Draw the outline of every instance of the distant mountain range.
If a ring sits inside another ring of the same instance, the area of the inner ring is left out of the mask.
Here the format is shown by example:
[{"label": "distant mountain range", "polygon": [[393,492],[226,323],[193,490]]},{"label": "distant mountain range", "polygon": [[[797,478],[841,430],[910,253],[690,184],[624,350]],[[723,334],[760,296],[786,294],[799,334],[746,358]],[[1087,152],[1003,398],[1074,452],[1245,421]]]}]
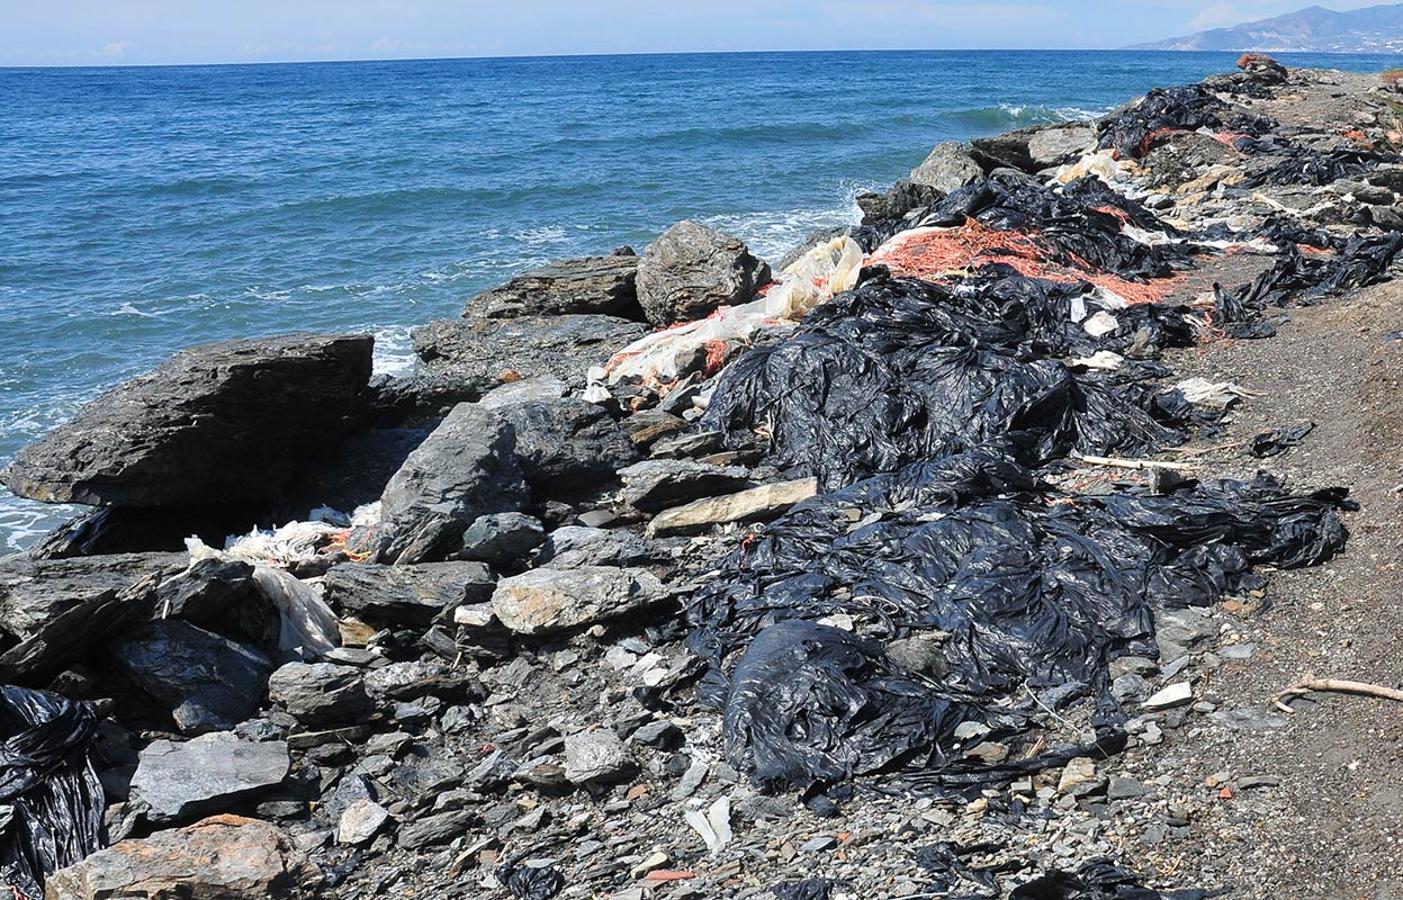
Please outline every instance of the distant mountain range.
[{"label": "distant mountain range", "polygon": [[1338,12],[1315,6],[1292,13],[1228,28],[1219,28],[1184,37],[1138,45],[1129,49],[1193,51],[1197,50],[1291,52],[1403,52],[1403,4],[1389,4],[1342,12]]}]

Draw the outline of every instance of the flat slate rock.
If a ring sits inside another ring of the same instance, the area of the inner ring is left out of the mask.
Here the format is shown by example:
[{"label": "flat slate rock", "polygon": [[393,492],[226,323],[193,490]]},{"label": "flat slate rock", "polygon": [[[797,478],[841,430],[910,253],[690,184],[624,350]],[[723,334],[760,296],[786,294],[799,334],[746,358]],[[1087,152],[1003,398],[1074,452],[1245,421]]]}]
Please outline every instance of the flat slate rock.
[{"label": "flat slate rock", "polygon": [[266,822],[230,815],[216,815],[185,828],[160,831],[146,838],[124,840],[50,876],[45,884],[45,900],[156,900],[179,897],[185,900],[256,900],[303,897],[322,875],[282,830]]},{"label": "flat slate rock", "polygon": [[339,610],[353,612],[365,620],[376,623],[425,626],[461,604],[485,602],[490,599],[495,582],[486,564],[467,560],[394,566],[369,563],[344,563],[333,567],[323,578],[324,599]]},{"label": "flat slate rock", "polygon": [[642,313],[638,306],[635,281],[639,258],[631,254],[588,257],[554,262],[517,276],[505,284],[479,294],[469,300],[463,313],[464,317],[513,318],[532,315],[545,316],[579,313],[594,313],[639,318]]},{"label": "flat slate rock", "polygon": [[654,512],[704,497],[728,493],[751,486],[748,470],[738,467],[719,466],[690,460],[672,459],[653,459],[640,462],[623,469],[618,473],[624,484],[621,494],[624,501],[642,512]]},{"label": "flat slate rock", "polygon": [[649,325],[620,317],[592,314],[572,314],[559,316],[526,316],[508,319],[437,320],[410,331],[413,343],[426,375],[459,384],[463,390],[479,396],[500,385],[534,377],[548,376],[565,383],[572,390],[584,390],[588,367],[602,364],[624,347],[651,332]]},{"label": "flat slate rock", "polygon": [[131,785],[132,799],[143,801],[148,807],[147,818],[153,822],[173,822],[211,812],[280,784],[290,771],[289,745],[283,741],[248,742],[229,732],[212,732],[183,743],[155,740],[142,751]]},{"label": "flat slate rock", "polygon": [[499,620],[511,631],[529,635],[557,632],[587,625],[638,610],[663,598],[667,591],[656,577],[644,569],[593,566],[574,569],[536,569],[500,581],[492,599],[493,608]]},{"label": "flat slate rock", "polygon": [[185,504],[253,502],[274,498],[308,456],[348,431],[358,400],[370,378],[373,338],[368,335],[296,335],[206,344],[181,351],[155,370],[123,384],[83,406],[72,420],[20,451],[0,477],[15,494],[44,502],[148,507]]}]

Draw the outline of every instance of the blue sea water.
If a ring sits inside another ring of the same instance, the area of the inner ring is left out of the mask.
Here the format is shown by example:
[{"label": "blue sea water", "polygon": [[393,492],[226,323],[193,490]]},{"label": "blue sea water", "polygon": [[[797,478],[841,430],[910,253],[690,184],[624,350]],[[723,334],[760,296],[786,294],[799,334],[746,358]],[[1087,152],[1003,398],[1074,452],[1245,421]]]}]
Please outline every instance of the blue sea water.
[{"label": "blue sea water", "polygon": [[[411,365],[407,326],[459,312],[466,297],[545,260],[644,244],[674,220],[693,217],[732,232],[773,260],[814,228],[855,220],[854,193],[889,183],[912,169],[935,142],[1101,113],[1154,86],[1192,81],[1233,66],[1231,53],[1011,52],[880,52],[630,56],[143,68],[0,69],[0,464],[97,393],[196,342],[298,330],[373,329],[383,371]],[[20,548],[72,511],[23,501],[0,490],[0,547]],[[1399,62],[1392,56],[1282,55],[1286,63],[1377,72]]]}]

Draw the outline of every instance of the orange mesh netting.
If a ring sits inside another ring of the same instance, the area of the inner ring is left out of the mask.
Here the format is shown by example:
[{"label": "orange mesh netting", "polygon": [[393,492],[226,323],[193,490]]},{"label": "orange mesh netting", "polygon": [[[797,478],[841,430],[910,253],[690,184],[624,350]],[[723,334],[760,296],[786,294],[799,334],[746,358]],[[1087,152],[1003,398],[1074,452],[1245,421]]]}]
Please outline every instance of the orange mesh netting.
[{"label": "orange mesh netting", "polygon": [[1010,266],[1022,275],[1066,283],[1086,281],[1104,288],[1132,303],[1159,303],[1183,277],[1176,276],[1141,284],[1102,272],[1084,260],[1072,258],[1073,267],[1062,266],[1048,259],[1057,251],[1035,236],[1015,231],[1001,231],[989,228],[972,219],[959,228],[918,230],[895,236],[869,257],[867,262],[886,265],[894,275],[930,279],[959,275],[984,264],[1002,263]]}]

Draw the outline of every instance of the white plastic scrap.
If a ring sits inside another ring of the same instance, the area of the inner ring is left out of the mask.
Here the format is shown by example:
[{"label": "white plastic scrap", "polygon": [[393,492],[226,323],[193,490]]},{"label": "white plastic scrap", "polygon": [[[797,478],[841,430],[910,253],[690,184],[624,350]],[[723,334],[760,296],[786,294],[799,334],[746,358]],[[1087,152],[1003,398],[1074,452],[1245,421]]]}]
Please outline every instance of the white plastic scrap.
[{"label": "white plastic scrap", "polygon": [[1212,382],[1200,377],[1190,377],[1179,382],[1173,386],[1183,394],[1191,404],[1218,409],[1226,409],[1240,400],[1252,396],[1251,392],[1232,382]]},{"label": "white plastic scrap", "polygon": [[[185,542],[192,564],[203,559],[220,559],[246,562],[254,564],[253,581],[258,592],[278,610],[280,621],[279,648],[307,659],[319,658],[339,645],[339,631],[335,614],[322,598],[322,586],[318,583],[302,581],[280,568],[275,568],[230,551],[218,551],[205,544],[197,537],[188,537]],[[239,545],[243,539],[229,542],[231,546]],[[299,525],[312,525],[317,523],[292,523]]]},{"label": "white plastic scrap", "polygon": [[1071,365],[1094,370],[1111,371],[1119,369],[1125,360],[1121,355],[1109,350],[1100,350],[1087,357],[1075,358],[1070,360]]},{"label": "white plastic scrap", "polygon": [[723,848],[732,840],[733,834],[730,822],[730,801],[728,796],[722,796],[715,801],[704,814],[698,809],[688,809],[684,815],[686,821],[701,836],[707,847],[709,852],[714,854]]},{"label": "white plastic scrap", "polygon": [[1096,338],[1113,333],[1119,328],[1119,322],[1115,316],[1104,310],[1099,310],[1081,323],[1084,331],[1092,337]]},{"label": "white plastic scrap", "polygon": [[286,566],[292,563],[310,561],[316,558],[318,546],[325,544],[328,539],[343,534],[347,528],[320,521],[291,522],[271,532],[254,529],[249,534],[230,538],[226,542],[222,557],[257,565]]},{"label": "white plastic scrap", "polygon": [[784,270],[779,281],[764,296],[745,304],[720,308],[706,319],[685,323],[642,337],[613,356],[603,367],[592,367],[588,373],[589,386],[584,399],[599,402],[609,397],[607,386],[632,377],[659,390],[692,372],[709,350],[749,341],[759,329],[789,327],[811,309],[854,287],[863,262],[862,248],[846,235],[816,246]]}]

